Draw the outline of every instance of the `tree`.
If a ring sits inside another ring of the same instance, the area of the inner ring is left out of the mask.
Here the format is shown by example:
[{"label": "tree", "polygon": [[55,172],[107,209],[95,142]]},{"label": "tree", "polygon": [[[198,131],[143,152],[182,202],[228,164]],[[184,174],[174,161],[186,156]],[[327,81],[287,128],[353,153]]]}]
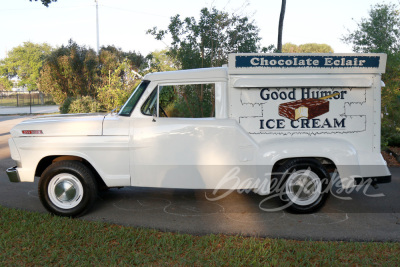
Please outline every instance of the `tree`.
[{"label": "tree", "polygon": [[353,51],[366,53],[373,52],[379,52],[388,54],[386,67],[386,71],[382,76],[382,80],[385,82],[386,86],[382,88],[382,114],[384,115],[382,119],[382,145],[400,145],[400,129],[399,125],[400,119],[400,111],[398,107],[400,104],[399,98],[400,78],[400,16],[397,5],[391,4],[375,4],[369,12],[369,17],[363,18],[357,24],[357,29],[343,36],[342,41],[353,46]]},{"label": "tree", "polygon": [[103,65],[107,62],[104,62],[109,55],[113,59],[107,59],[112,61],[109,62],[114,62],[115,66],[127,59],[130,66],[130,67],[136,71],[139,71],[146,66],[146,58],[141,55],[141,54],[134,51],[125,52],[120,49],[122,48],[117,48],[114,46],[110,46],[110,45],[105,47],[101,47],[100,52],[100,61],[102,65],[102,69],[112,68],[110,67],[112,66],[105,66]]},{"label": "tree", "polygon": [[282,43],[283,25],[284,20],[286,5],[286,0],[282,0],[281,11],[279,20],[278,33],[277,50],[278,52],[282,52]]},{"label": "tree", "polygon": [[146,59],[141,54],[134,51],[125,52],[120,49],[113,46],[101,47],[99,58],[99,82],[96,88],[96,98],[100,103],[100,108],[106,111],[109,111],[124,104],[136,86],[139,80],[137,73],[145,67]]},{"label": "tree", "polygon": [[299,45],[299,50],[300,48],[301,53],[333,53],[334,51],[332,47],[326,44],[308,43],[306,44]]},{"label": "tree", "polygon": [[171,57],[178,63],[180,68],[184,69],[219,66],[227,63],[227,57],[229,53],[244,52],[261,52],[259,43],[261,39],[259,36],[259,30],[257,26],[246,17],[240,17],[234,14],[231,15],[225,12],[213,8],[210,10],[204,7],[200,13],[200,18],[198,22],[192,17],[188,17],[182,20],[179,14],[171,18],[168,30],[158,30],[156,26],[152,29],[148,30],[148,34],[152,34],[157,40],[162,40],[169,33],[173,39],[168,54]]},{"label": "tree", "polygon": [[[44,6],[48,7],[51,2],[57,2],[57,0],[40,0]],[[33,1],[37,2],[39,0],[35,0]],[[33,0],[29,0],[31,3]]]},{"label": "tree", "polygon": [[168,55],[168,50],[165,49],[160,51],[155,51],[149,54],[146,58],[148,61],[149,68],[146,71],[146,73],[158,72],[169,71],[177,70],[177,66],[176,68],[177,63]]},{"label": "tree", "polygon": [[70,40],[68,46],[63,46],[55,50],[49,55],[44,63],[39,80],[39,89],[45,93],[50,93],[57,104],[61,104],[67,97],[76,96],[83,96],[90,95],[94,97],[96,92],[95,88],[98,78],[98,60],[95,50],[81,46]]},{"label": "tree", "polygon": [[290,43],[286,43],[284,44],[283,44],[281,52],[288,53],[300,53],[300,49],[299,48],[296,44]]},{"label": "tree", "polygon": [[108,79],[102,79],[100,84],[97,88],[97,99],[100,103],[100,108],[106,111],[110,111],[117,107],[119,107],[123,105],[129,97],[138,83],[139,81],[136,76],[136,72],[132,72],[131,63],[127,57],[123,62],[119,63],[117,67],[113,70],[109,70]]},{"label": "tree", "polygon": [[10,84],[9,79],[16,77],[20,78],[19,79],[19,86],[28,88],[28,90],[36,90],[39,76],[39,72],[45,58],[52,50],[51,46],[45,43],[41,44],[35,44],[31,42],[24,42],[24,44],[20,46],[14,48],[8,53],[6,58],[0,61],[0,77],[2,77],[0,82],[5,88]]},{"label": "tree", "polygon": [[70,40],[67,46],[63,46],[53,51],[46,59],[40,74],[39,83],[41,91],[51,94],[56,103],[62,105],[61,109],[62,113],[80,110],[85,113],[88,109],[81,109],[81,107],[92,101],[90,110],[96,109],[100,109],[104,111],[109,111],[118,106],[123,104],[129,96],[137,82],[136,70],[140,71],[140,66],[135,64],[144,64],[145,58],[139,54],[132,52],[124,52],[120,49],[113,46],[102,47],[98,56],[93,49],[78,45],[75,41]]},{"label": "tree", "polygon": [[282,48],[282,52],[287,53],[333,53],[334,51],[330,45],[324,44],[311,43],[303,44],[298,46],[294,44],[290,43],[285,43]]},{"label": "tree", "polygon": [[381,52],[389,54],[393,54],[399,52],[400,44],[400,20],[398,8],[395,4],[377,4],[370,9],[368,18],[362,18],[360,22],[357,23],[357,28],[354,32],[350,32],[342,37],[342,41],[353,46],[353,51],[366,53],[371,52]]},{"label": "tree", "polygon": [[13,85],[11,81],[6,77],[0,77],[0,91],[7,91],[12,89],[12,85]]}]

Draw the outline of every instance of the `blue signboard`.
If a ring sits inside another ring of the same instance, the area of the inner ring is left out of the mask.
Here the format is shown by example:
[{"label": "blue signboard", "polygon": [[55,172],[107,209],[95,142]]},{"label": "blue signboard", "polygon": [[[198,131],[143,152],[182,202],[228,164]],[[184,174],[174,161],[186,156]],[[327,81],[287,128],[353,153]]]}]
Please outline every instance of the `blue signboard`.
[{"label": "blue signboard", "polygon": [[380,56],[362,56],[352,55],[350,56],[322,55],[260,55],[236,55],[235,68],[379,68],[380,62]]}]

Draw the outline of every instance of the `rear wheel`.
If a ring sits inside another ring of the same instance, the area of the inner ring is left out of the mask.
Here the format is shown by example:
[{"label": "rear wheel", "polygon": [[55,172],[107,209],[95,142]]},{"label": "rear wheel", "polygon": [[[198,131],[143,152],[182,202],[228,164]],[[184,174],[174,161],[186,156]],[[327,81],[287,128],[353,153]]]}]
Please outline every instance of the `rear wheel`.
[{"label": "rear wheel", "polygon": [[274,188],[279,190],[280,197],[285,207],[289,210],[296,213],[310,213],[316,211],[322,207],[329,195],[330,178],[329,174],[320,162],[314,159],[293,159],[286,162],[278,168],[276,178],[280,186]]},{"label": "rear wheel", "polygon": [[52,164],[43,172],[39,182],[39,198],[46,209],[50,212],[57,215],[71,217],[83,216],[91,207],[96,199],[97,195],[97,187],[93,173],[83,164],[77,161],[60,161]]}]

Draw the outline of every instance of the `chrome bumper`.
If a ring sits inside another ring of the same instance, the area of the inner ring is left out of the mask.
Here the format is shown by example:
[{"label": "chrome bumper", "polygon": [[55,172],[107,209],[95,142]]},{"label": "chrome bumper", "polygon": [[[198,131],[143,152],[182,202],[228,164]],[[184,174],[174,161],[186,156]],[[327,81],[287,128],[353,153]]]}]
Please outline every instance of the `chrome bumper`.
[{"label": "chrome bumper", "polygon": [[15,167],[8,168],[6,171],[7,174],[10,181],[10,182],[14,182],[15,183],[20,182],[20,178],[17,170],[17,166],[13,166]]}]

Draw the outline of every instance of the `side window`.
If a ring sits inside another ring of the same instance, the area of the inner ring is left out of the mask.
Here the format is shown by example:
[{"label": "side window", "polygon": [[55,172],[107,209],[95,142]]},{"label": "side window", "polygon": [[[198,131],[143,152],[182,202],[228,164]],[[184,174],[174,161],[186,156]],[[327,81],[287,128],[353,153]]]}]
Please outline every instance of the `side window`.
[{"label": "side window", "polygon": [[202,118],[215,117],[215,84],[190,84],[186,85],[172,85],[160,87],[160,97],[159,112],[160,116],[190,118]]},{"label": "side window", "polygon": [[157,88],[158,88],[157,86],[146,100],[142,106],[141,109],[142,114],[151,116],[155,113],[157,112]]},{"label": "side window", "polygon": [[[158,117],[193,118],[206,118],[215,117],[215,84],[182,84],[178,85],[171,85],[159,86],[159,104]],[[142,113],[146,115],[153,115],[157,108],[157,89],[155,89],[142,106]]]}]

